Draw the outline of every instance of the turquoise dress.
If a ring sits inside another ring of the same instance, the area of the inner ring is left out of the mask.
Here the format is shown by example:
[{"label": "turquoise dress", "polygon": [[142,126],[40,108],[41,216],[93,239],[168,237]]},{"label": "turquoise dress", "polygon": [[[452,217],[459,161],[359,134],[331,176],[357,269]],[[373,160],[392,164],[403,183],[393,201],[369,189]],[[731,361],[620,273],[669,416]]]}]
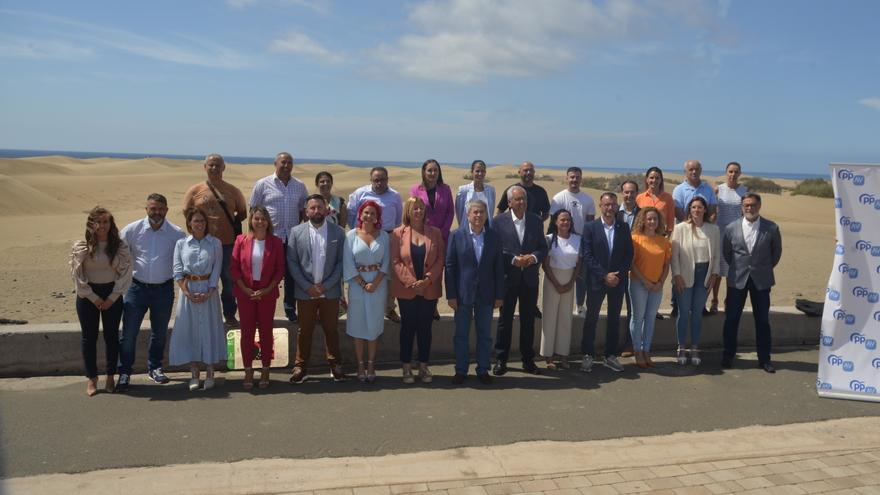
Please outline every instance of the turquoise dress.
[{"label": "turquoise dress", "polygon": [[[195,304],[185,297],[181,290],[178,290],[177,310],[169,345],[169,363],[174,366],[197,362],[211,364],[226,360],[227,350],[225,331],[222,315],[219,290],[215,290],[211,296],[203,303]],[[222,264],[223,254],[220,240],[208,234],[200,241],[190,235],[176,242],[173,260],[173,277],[175,281],[183,279],[185,275],[210,275],[209,279],[204,281],[188,281],[188,288],[191,293],[205,293],[211,288],[217,289]]]},{"label": "turquoise dress", "polygon": [[[390,238],[386,232],[380,230],[378,236],[369,246],[357,235],[357,231],[353,229],[347,233],[343,257],[343,278],[348,284],[348,314],[346,328],[346,333],[350,336],[371,341],[379,337],[384,329],[384,319],[389,282]],[[380,271],[385,274],[378,288],[372,293],[367,292],[353,279],[359,274],[368,283],[375,279]],[[379,271],[359,272],[357,266],[379,265]]]}]

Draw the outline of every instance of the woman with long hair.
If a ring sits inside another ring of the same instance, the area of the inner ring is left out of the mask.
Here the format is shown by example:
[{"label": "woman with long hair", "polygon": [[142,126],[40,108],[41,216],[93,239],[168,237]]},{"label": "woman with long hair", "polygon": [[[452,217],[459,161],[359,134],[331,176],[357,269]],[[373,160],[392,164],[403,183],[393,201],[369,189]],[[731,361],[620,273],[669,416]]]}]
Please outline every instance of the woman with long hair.
[{"label": "woman with long hair", "polygon": [[[487,167],[485,161],[477,159],[473,161],[470,168],[472,180],[471,183],[460,186],[457,193],[455,201],[455,209],[458,225],[464,225],[467,221],[467,213],[466,208],[469,201],[474,200],[479,200],[489,205],[490,213],[495,204],[495,190],[493,186],[488,184],[486,180]],[[487,220],[487,224],[491,224],[491,213]]]},{"label": "woman with long hair", "polygon": [[[347,233],[343,256],[343,278],[348,284],[348,315],[345,332],[354,339],[356,358],[358,364],[357,377],[361,382],[374,382],[376,377],[374,365],[379,336],[384,332],[384,314],[388,291],[388,277],[390,273],[390,243],[388,234],[381,229],[382,207],[374,201],[370,200],[363,203],[357,210],[357,227]],[[367,352],[366,367],[364,361],[364,350],[366,346]]]},{"label": "woman with long hair", "polygon": [[567,209],[561,209],[551,215],[547,238],[548,254],[542,262],[544,275],[542,307],[543,311],[540,353],[545,358],[548,369],[569,368],[568,359],[571,344],[572,310],[574,303],[574,285],[581,266],[581,236],[572,232],[572,214]]},{"label": "woman with long hair", "polygon": [[254,371],[252,365],[255,358],[255,336],[258,328],[260,339],[259,351],[262,368],[258,387],[263,390],[269,386],[270,374],[269,368],[274,352],[274,339],[273,332],[276,303],[279,296],[278,286],[284,278],[286,255],[283,242],[273,234],[273,227],[268,210],[262,204],[250,208],[248,223],[248,233],[237,236],[233,249],[230,271],[234,286],[233,291],[238,304],[241,329],[240,349],[245,370],[243,386],[245,390],[252,390]]},{"label": "woman with long hair", "polygon": [[[673,278],[674,289],[678,295],[678,304],[679,310],[676,323],[678,341],[677,362],[681,365],[687,364],[689,358],[692,365],[701,364],[699,349],[701,333],[702,314],[710,288],[719,274],[721,253],[720,233],[718,227],[710,222],[707,202],[702,196],[696,196],[687,204],[687,219],[675,226],[671,237],[672,245],[671,267]],[[690,326],[690,350],[686,345]]]},{"label": "woman with long hair", "polygon": [[421,183],[413,186],[410,191],[410,196],[420,198],[425,206],[425,213],[426,223],[440,230],[444,244],[447,242],[450,230],[455,214],[455,206],[450,187],[444,183],[440,163],[434,159],[429,159],[423,163],[421,171]]},{"label": "woman with long hair", "polygon": [[671,233],[675,224],[675,207],[674,200],[671,194],[665,191],[665,183],[662,170],[659,167],[653,166],[646,170],[644,185],[646,189],[636,197],[636,203],[640,208],[653,207],[657,209],[662,213],[666,227],[667,233]]},{"label": "woman with long hair", "polygon": [[391,293],[397,299],[401,311],[400,348],[400,358],[403,370],[403,383],[410,384],[415,381],[412,371],[412,352],[414,338],[418,343],[419,378],[424,383],[432,382],[432,375],[428,367],[432,337],[431,330],[433,318],[442,289],[442,281],[445,258],[445,244],[439,229],[426,223],[426,206],[420,197],[411,197],[405,201],[403,207],[402,224],[391,233],[391,265],[394,275],[391,281]]},{"label": "woman with long hair", "polygon": [[639,211],[633,223],[632,235],[633,251],[633,260],[630,275],[629,290],[631,302],[630,329],[634,354],[637,366],[642,369],[655,366],[650,356],[650,351],[657,312],[661,303],[663,287],[669,272],[672,249],[670,241],[665,237],[666,229],[663,216],[657,208],[649,206]]},{"label": "woman with long hair", "polygon": [[227,349],[218,283],[222,269],[223,251],[221,241],[208,233],[208,215],[200,208],[190,208],[185,213],[187,230],[191,235],[177,241],[174,252],[173,277],[179,288],[176,315],[169,345],[169,363],[174,366],[189,364],[191,375],[189,390],[194,392],[200,388],[200,365],[206,367],[205,391],[214,387],[214,366],[227,358]]},{"label": "woman with long hair", "polygon": [[112,393],[115,387],[114,378],[117,368],[119,349],[119,326],[123,310],[123,295],[132,281],[132,265],[128,247],[120,237],[113,215],[103,207],[96,206],[88,213],[84,239],[73,244],[69,262],[76,293],[76,309],[81,328],[81,348],[87,380],[87,396],[94,396],[97,392],[98,373],[96,347],[100,322],[103,321],[106,362],[105,370],[106,376],[105,391]]}]

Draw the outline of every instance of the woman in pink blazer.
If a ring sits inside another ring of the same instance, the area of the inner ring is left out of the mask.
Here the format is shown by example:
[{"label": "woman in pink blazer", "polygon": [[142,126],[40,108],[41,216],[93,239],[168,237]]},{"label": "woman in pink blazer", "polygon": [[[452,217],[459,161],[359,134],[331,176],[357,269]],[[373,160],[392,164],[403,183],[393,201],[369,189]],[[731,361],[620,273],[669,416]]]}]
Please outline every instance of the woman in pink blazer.
[{"label": "woman in pink blazer", "polygon": [[249,232],[237,237],[234,244],[230,269],[232,279],[234,283],[233,292],[238,304],[241,330],[241,352],[245,368],[244,389],[249,390],[253,388],[254,338],[258,326],[260,336],[260,357],[263,365],[258,388],[265,389],[269,384],[269,368],[273,353],[273,330],[276,302],[279,296],[278,284],[284,279],[286,254],[281,239],[273,235],[273,229],[270,215],[264,206],[258,205],[251,208],[249,218]]},{"label": "woman in pink blazer", "polygon": [[430,159],[423,163],[421,171],[422,183],[411,187],[410,196],[420,198],[425,206],[425,216],[427,225],[435,227],[440,231],[445,246],[449,236],[450,230],[455,214],[455,208],[454,199],[450,187],[444,183],[440,166],[436,160]]},{"label": "woman in pink blazer", "polygon": [[432,317],[436,310],[438,300],[440,296],[445,258],[445,246],[440,230],[426,223],[425,204],[419,197],[410,197],[403,205],[402,224],[392,232],[390,245],[392,274],[391,289],[392,296],[397,297],[401,311],[400,352],[404,383],[410,384],[415,382],[411,367],[413,343],[415,337],[418,342],[419,377],[423,383],[432,382],[432,375],[428,368],[431,340]]}]

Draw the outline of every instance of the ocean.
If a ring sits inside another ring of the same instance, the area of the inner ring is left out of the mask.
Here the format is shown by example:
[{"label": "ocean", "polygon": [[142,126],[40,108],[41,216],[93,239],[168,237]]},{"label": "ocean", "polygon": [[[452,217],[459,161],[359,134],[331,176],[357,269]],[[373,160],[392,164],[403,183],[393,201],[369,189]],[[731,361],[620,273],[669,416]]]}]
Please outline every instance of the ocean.
[{"label": "ocean", "polygon": [[[101,158],[140,159],[151,157],[184,160],[203,160],[205,155],[159,154],[104,152],[64,151],[56,150],[34,150],[0,149],[0,158],[22,158],[53,155],[58,155],[81,159]],[[371,168],[375,166],[391,166],[407,168],[421,168],[422,162],[328,159],[295,157],[296,161],[302,163],[331,164],[343,164],[354,167],[363,168]],[[829,174],[770,172],[760,172],[760,177],[781,179],[802,180],[812,178],[829,179]],[[235,156],[223,155],[227,163],[246,164],[269,164],[273,162],[275,156]],[[615,174],[644,173],[644,168],[608,167],[601,167],[585,165],[578,165],[585,170]],[[709,176],[717,176],[725,174],[723,170],[717,170],[705,169],[703,173]],[[565,170],[569,166],[551,166],[539,165],[539,169],[544,168],[559,170]],[[470,163],[447,163],[453,166],[465,168],[469,167]]]}]

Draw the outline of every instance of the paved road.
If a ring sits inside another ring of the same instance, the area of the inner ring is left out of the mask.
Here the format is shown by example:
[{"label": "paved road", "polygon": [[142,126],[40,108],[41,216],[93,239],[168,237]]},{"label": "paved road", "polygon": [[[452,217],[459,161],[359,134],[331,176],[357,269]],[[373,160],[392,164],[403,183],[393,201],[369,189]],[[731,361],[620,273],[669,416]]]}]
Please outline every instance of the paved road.
[{"label": "paved road", "polygon": [[754,354],[741,359],[736,370],[720,370],[718,353],[706,352],[704,367],[680,368],[667,359],[653,372],[637,373],[632,365],[619,375],[599,366],[590,374],[568,371],[534,377],[513,371],[489,387],[480,386],[472,376],[463,388],[450,385],[451,365],[435,365],[435,384],[403,386],[397,368],[384,370],[376,384],[366,385],[353,381],[334,385],[325,377],[293,387],[279,374],[269,390],[251,393],[241,390],[240,374],[233,374],[218,390],[190,394],[186,387],[186,376],[177,375],[170,386],[151,385],[138,376],[129,394],[85,397],[85,380],[76,376],[0,380],[0,415],[4,463],[2,477],[16,477],[47,473],[82,472],[105,468],[147,466],[273,457],[304,458],[381,455],[471,446],[500,445],[529,440],[592,440],[733,428],[751,425],[773,425],[880,414],[877,404],[817,398],[815,391],[817,348],[797,348],[774,355],[779,372],[771,376],[757,369]]}]

